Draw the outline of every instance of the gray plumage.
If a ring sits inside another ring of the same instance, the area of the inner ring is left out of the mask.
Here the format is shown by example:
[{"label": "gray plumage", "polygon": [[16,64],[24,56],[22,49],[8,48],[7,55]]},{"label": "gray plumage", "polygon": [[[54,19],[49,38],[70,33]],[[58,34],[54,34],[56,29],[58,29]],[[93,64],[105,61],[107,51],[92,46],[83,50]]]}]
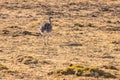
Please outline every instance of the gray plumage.
[{"label": "gray plumage", "polygon": [[45,23],[40,26],[40,31],[41,35],[43,35],[45,31],[46,32],[48,33],[52,31],[52,25],[51,18],[53,17],[49,17],[49,23]]}]

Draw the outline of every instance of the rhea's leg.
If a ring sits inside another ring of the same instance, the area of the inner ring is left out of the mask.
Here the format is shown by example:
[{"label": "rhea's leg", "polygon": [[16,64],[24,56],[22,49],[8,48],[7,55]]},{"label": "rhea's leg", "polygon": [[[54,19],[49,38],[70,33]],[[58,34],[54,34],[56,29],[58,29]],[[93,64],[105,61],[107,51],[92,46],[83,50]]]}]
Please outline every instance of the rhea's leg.
[{"label": "rhea's leg", "polygon": [[51,35],[50,34],[50,33],[47,34],[47,37],[46,41],[47,39],[47,44],[49,44],[50,40],[49,39]]},{"label": "rhea's leg", "polygon": [[46,43],[48,46],[49,42],[48,44],[49,38],[48,40],[49,36],[47,34],[46,39]]},{"label": "rhea's leg", "polygon": [[45,34],[44,33],[40,31],[40,35],[41,35],[43,41],[43,45],[46,45],[45,38]]},{"label": "rhea's leg", "polygon": [[43,45],[46,45],[45,36],[46,35],[42,35]]},{"label": "rhea's leg", "polygon": [[46,35],[43,36],[44,44],[45,45],[49,44],[48,43],[48,36]]}]

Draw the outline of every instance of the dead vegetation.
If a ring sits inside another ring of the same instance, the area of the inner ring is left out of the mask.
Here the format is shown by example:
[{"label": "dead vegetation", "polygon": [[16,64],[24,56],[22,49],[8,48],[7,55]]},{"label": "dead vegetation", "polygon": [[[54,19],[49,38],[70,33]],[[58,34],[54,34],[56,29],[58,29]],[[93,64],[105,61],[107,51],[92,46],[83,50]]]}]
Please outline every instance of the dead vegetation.
[{"label": "dead vegetation", "polygon": [[39,61],[32,56],[24,56],[20,55],[18,56],[17,57],[17,61],[27,65],[30,64],[37,64],[38,62]]},{"label": "dead vegetation", "polygon": [[81,76],[91,77],[95,77],[99,78],[97,77],[111,78],[116,78],[116,76],[108,72],[105,72],[105,71],[95,67],[87,67],[77,64],[73,65],[71,65],[64,69],[60,69],[54,72],[47,73],[49,74],[47,75],[52,75],[52,74],[60,76],[65,75],[72,75]]}]

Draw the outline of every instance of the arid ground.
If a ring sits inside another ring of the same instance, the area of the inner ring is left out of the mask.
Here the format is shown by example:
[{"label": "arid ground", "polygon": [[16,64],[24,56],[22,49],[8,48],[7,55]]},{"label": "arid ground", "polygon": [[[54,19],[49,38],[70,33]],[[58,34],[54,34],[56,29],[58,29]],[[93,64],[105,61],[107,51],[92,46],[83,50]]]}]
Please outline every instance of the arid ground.
[{"label": "arid ground", "polygon": [[[120,0],[0,0],[0,80],[120,80]],[[99,76],[90,74],[90,76],[77,76],[73,74],[62,74],[60,75],[56,73],[50,73],[55,72],[60,69],[64,69],[70,65],[74,65],[75,64],[79,64],[88,67],[95,67],[111,74],[116,77],[106,77],[98,75]],[[43,22],[48,22],[48,17],[49,15],[53,17],[52,22],[53,30],[50,34],[47,45],[44,45],[44,41],[42,36],[40,35],[39,30],[40,24],[45,23]]]}]

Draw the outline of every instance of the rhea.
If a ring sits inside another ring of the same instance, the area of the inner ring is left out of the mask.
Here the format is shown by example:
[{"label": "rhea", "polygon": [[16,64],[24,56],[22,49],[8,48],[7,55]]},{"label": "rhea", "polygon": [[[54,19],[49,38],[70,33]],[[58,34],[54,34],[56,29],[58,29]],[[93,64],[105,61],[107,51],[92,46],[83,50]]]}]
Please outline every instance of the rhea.
[{"label": "rhea", "polygon": [[[52,20],[51,22],[52,17],[49,17],[49,22],[45,23],[43,23],[40,27],[40,34],[42,35],[44,42],[45,46],[46,45],[48,41],[47,41],[51,31],[52,31]],[[46,41],[45,42],[45,40],[46,40]]]}]

